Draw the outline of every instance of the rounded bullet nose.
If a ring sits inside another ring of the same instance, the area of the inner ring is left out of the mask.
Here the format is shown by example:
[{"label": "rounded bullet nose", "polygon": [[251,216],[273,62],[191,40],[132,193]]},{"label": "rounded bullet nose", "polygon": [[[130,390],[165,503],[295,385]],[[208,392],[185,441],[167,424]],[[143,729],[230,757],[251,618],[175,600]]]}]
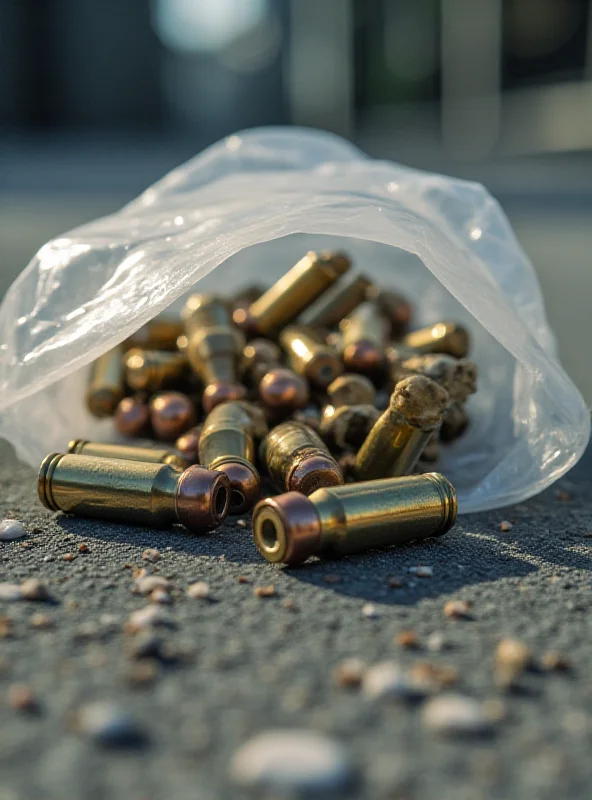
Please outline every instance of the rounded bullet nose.
[{"label": "rounded bullet nose", "polygon": [[191,464],[194,464],[198,462],[198,455],[199,441],[201,430],[201,426],[192,428],[178,438],[175,444],[175,448],[184,459]]},{"label": "rounded bullet nose", "polygon": [[235,325],[249,338],[257,335],[257,327],[255,321],[247,308],[241,307],[237,307],[233,312],[232,318]]},{"label": "rounded bullet nose", "polygon": [[207,386],[203,393],[202,404],[207,415],[217,406],[225,402],[242,400],[246,399],[247,391],[245,387],[239,384],[229,383],[222,381],[218,381]]},{"label": "rounded bullet nose", "polygon": [[279,496],[261,501],[256,507],[253,514],[253,535],[255,544],[262,556],[271,563],[283,563],[292,565],[304,562],[309,557],[319,550],[321,532],[319,519],[312,503],[304,496],[293,491]]},{"label": "rounded bullet nose", "polygon": [[347,346],[343,354],[343,359],[346,369],[356,372],[367,373],[374,373],[383,366],[385,355],[383,350],[371,342],[365,341],[361,341]]},{"label": "rounded bullet nose", "polygon": [[309,390],[306,382],[289,369],[277,368],[269,372],[264,376],[259,385],[259,395],[262,402],[269,408],[275,410],[291,411],[303,408],[307,404],[309,397]]},{"label": "rounded bullet nose", "polygon": [[167,392],[156,395],[150,402],[150,415],[153,429],[157,438],[164,441],[174,441],[196,423],[195,410],[192,402],[186,395],[176,392]]},{"label": "rounded bullet nose", "polygon": [[306,374],[310,381],[319,387],[325,388],[344,372],[342,361],[338,356],[331,353],[317,353],[308,363],[306,367]]},{"label": "rounded bullet nose", "polygon": [[288,477],[286,489],[308,496],[319,488],[342,485],[344,481],[342,472],[338,464],[331,456],[318,454],[302,460],[297,464]]},{"label": "rounded bullet nose", "polygon": [[139,398],[131,397],[126,397],[120,401],[115,411],[114,420],[115,427],[119,433],[125,436],[136,437],[142,435],[148,427],[150,419],[150,410],[146,402]]},{"label": "rounded bullet nose", "polygon": [[219,526],[228,514],[231,490],[228,478],[224,473],[195,465],[188,468],[180,477],[176,497],[176,508],[179,522],[192,531],[201,532],[213,529]]},{"label": "rounded bullet nose", "polygon": [[118,404],[121,398],[121,394],[111,388],[104,388],[93,391],[87,398],[87,403],[89,411],[97,418],[103,418],[113,416],[116,410]]},{"label": "rounded bullet nose", "polygon": [[251,468],[244,464],[236,462],[228,462],[217,467],[217,470],[224,473],[228,478],[230,486],[229,514],[241,514],[250,510],[255,504],[259,498],[260,494],[260,479],[254,468]]}]

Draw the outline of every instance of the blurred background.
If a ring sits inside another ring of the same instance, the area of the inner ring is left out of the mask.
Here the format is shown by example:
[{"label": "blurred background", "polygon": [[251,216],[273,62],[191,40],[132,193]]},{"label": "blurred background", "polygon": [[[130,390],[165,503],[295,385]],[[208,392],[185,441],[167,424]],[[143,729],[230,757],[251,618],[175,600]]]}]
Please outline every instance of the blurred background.
[{"label": "blurred background", "polygon": [[0,296],[47,238],[117,208],[164,173],[226,134],[251,126],[293,124],[324,128],[346,136],[372,155],[480,181],[501,201],[537,270],[565,365],[591,403],[592,381],[588,352],[587,303],[592,294],[592,0],[124,0],[0,0]]}]

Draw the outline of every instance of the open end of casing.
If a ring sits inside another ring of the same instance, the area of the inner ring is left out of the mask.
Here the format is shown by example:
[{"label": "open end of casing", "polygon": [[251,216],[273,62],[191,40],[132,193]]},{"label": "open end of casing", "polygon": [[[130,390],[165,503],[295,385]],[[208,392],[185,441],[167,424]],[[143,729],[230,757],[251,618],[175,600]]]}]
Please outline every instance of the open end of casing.
[{"label": "open end of casing", "polygon": [[318,552],[321,534],[319,518],[312,503],[304,496],[296,492],[290,492],[280,496],[264,500],[256,506],[253,516],[253,537],[260,554],[267,560],[273,563],[297,564],[303,562],[310,556]]}]

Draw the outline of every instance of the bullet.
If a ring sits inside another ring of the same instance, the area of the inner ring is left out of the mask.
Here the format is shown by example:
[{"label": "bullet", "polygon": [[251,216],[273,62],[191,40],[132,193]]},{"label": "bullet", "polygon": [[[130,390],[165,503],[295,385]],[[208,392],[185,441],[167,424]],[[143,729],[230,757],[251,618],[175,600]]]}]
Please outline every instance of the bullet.
[{"label": "bullet", "polygon": [[309,427],[300,423],[290,421],[281,424],[274,428],[262,443],[260,453],[262,462],[266,465],[270,478],[280,491],[296,491],[308,495],[320,487],[343,484],[343,476],[337,463],[320,437]]},{"label": "bullet", "polygon": [[440,431],[440,440],[445,443],[450,443],[461,437],[469,427],[470,421],[468,413],[465,407],[458,403],[454,403],[445,411]]},{"label": "bullet", "polygon": [[407,331],[412,315],[412,307],[405,297],[393,291],[382,289],[376,286],[370,286],[367,292],[367,299],[375,301],[379,310],[389,322],[390,326],[390,332],[393,337],[400,337]]},{"label": "bullet", "polygon": [[321,423],[320,433],[330,450],[358,450],[362,445],[380,416],[380,411],[371,405],[363,405],[341,406],[336,408],[331,405],[324,407]]},{"label": "bullet", "polygon": [[324,328],[330,328],[336,326],[366,299],[366,293],[372,285],[370,279],[363,275],[357,275],[342,283],[341,281],[324,293],[311,309],[306,311],[302,316],[302,323],[309,326]]},{"label": "bullet", "polygon": [[476,392],[477,386],[477,368],[474,362],[465,358],[456,358],[443,354],[428,354],[407,359],[398,366],[391,369],[391,378],[394,385],[400,380],[413,374],[420,374],[430,378],[438,383],[448,392],[451,403],[464,403],[470,395]]},{"label": "bullet", "polygon": [[246,344],[243,350],[241,365],[241,371],[244,377],[250,380],[252,384],[257,385],[268,370],[281,364],[282,354],[281,348],[277,344],[271,340],[259,337],[252,340]]},{"label": "bullet", "polygon": [[126,383],[135,391],[145,391],[151,393],[156,392],[171,386],[182,378],[187,368],[187,360],[184,354],[164,351],[150,350],[138,348],[132,348],[126,352],[123,358]]},{"label": "bullet", "polygon": [[68,444],[68,453],[95,457],[139,461],[149,463],[169,464],[177,469],[184,470],[191,464],[178,454],[169,450],[109,443],[93,442],[81,439],[75,439]]},{"label": "bullet", "polygon": [[199,439],[201,432],[201,426],[196,426],[191,428],[176,440],[175,444],[175,448],[186,461],[190,464],[194,464],[198,462],[198,457]]},{"label": "bullet", "polygon": [[173,442],[196,423],[196,418],[194,405],[187,395],[172,391],[159,393],[152,398],[149,405],[150,409],[152,427],[156,438],[165,441]]},{"label": "bullet", "polygon": [[85,455],[52,453],[46,457],[41,465],[38,478],[39,499],[46,508],[80,516],[155,527],[165,527],[177,522],[194,532],[204,532],[220,526],[228,511],[230,488],[227,475],[193,465],[183,472],[168,464],[151,463],[118,459],[99,458]]},{"label": "bullet", "polygon": [[265,288],[260,285],[253,284],[241,289],[234,297],[231,303],[233,311],[239,309],[247,310],[249,306],[261,297],[265,291]]},{"label": "bullet", "polygon": [[101,355],[92,365],[86,399],[88,409],[93,416],[100,418],[113,416],[118,404],[123,397],[123,368],[121,362],[121,348],[118,346]]},{"label": "bullet", "polygon": [[340,376],[333,381],[327,388],[327,394],[330,404],[336,408],[342,406],[367,405],[375,405],[376,401],[376,391],[374,386],[370,380],[365,376],[353,373],[348,373]]},{"label": "bullet", "polygon": [[258,391],[261,402],[275,415],[284,416],[298,409],[305,407],[309,399],[309,390],[305,379],[297,375],[290,369],[279,367],[267,372],[259,384]]},{"label": "bullet", "polygon": [[352,314],[341,323],[342,339],[342,357],[346,370],[366,374],[375,374],[384,364],[386,356],[385,352],[387,335],[387,322],[378,309],[375,303],[367,301],[358,306]]},{"label": "bullet", "polygon": [[442,387],[428,378],[419,375],[406,378],[398,383],[391,397],[389,405],[373,427],[358,453],[357,460],[357,471],[359,480],[365,481],[388,477],[396,477],[405,475],[412,471],[427,442],[440,425],[443,414],[449,402],[448,394]]},{"label": "bullet", "polygon": [[155,318],[139,329],[126,340],[125,347],[129,349],[134,348],[139,348],[148,350],[165,351],[175,351],[178,337],[182,335],[184,331],[182,321],[173,317],[165,316],[160,316]]},{"label": "bullet", "polygon": [[253,507],[259,496],[260,490],[260,476],[254,465],[255,453],[252,418],[241,402],[228,402],[216,407],[210,412],[203,425],[199,443],[199,461],[207,468],[224,472],[228,477],[231,489],[229,513],[234,514],[244,513]]},{"label": "bullet", "polygon": [[350,259],[342,253],[326,251],[319,254],[310,251],[291,269],[245,311],[238,308],[234,315],[235,323],[252,335],[275,336],[284,327],[298,317],[301,312],[311,304],[342,275],[350,268]]},{"label": "bullet", "polygon": [[187,301],[182,313],[187,340],[186,347],[186,354],[192,368],[205,386],[202,400],[204,409],[208,414],[218,403],[246,398],[246,389],[238,381],[237,376],[238,360],[244,346],[244,337],[232,323],[230,313],[225,303],[220,299],[212,295],[193,295]]},{"label": "bullet", "polygon": [[253,534],[255,543],[261,555],[271,563],[299,564],[314,554],[327,559],[430,537],[441,536],[451,528],[456,519],[457,501],[454,488],[444,476],[436,473],[423,474],[319,489],[308,497],[292,492],[263,500],[256,506],[253,516]]},{"label": "bullet", "polygon": [[303,326],[289,326],[284,329],[280,335],[280,342],[287,354],[291,368],[297,374],[305,378],[319,388],[325,388],[343,372],[343,365],[337,353],[329,346],[325,344],[315,331]]},{"label": "bullet", "polygon": [[137,437],[142,435],[148,430],[150,419],[150,410],[148,404],[140,397],[125,397],[119,403],[115,411],[114,418],[114,424],[117,431],[124,436]]},{"label": "bullet", "polygon": [[419,354],[434,353],[443,353],[459,358],[467,357],[470,347],[470,340],[468,332],[464,327],[458,324],[449,322],[439,322],[432,326],[411,332],[404,337],[403,343],[417,350]]}]

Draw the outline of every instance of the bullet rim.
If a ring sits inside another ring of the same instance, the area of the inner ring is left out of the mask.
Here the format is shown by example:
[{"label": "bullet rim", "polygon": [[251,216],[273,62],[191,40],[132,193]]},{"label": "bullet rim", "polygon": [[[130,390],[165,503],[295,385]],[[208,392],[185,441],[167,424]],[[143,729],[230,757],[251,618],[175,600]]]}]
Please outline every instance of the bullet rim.
[{"label": "bullet rim", "polygon": [[52,477],[57,465],[62,458],[64,454],[54,452],[47,455],[41,463],[38,475],[38,495],[43,506],[53,511],[58,511],[59,508],[54,499],[51,490]]},{"label": "bullet rim", "polygon": [[245,459],[236,457],[214,462],[211,466],[216,470],[223,473],[228,477],[230,485],[230,491],[228,515],[237,515],[249,511],[255,504],[259,498],[260,492],[260,476],[255,467]]},{"label": "bullet rim", "polygon": [[308,362],[305,369],[306,375],[310,381],[319,387],[324,389],[329,385],[344,372],[344,367],[340,358],[335,354],[331,352],[327,352],[317,351]]},{"label": "bullet rim", "polygon": [[255,545],[263,558],[272,563],[299,564],[318,551],[321,537],[321,527],[319,518],[312,502],[306,497],[296,492],[289,492],[273,498],[267,498],[258,503],[253,513],[253,536]]},{"label": "bullet rim", "polygon": [[424,477],[430,480],[436,487],[442,500],[443,510],[442,526],[439,531],[435,532],[433,536],[441,536],[451,529],[455,523],[458,510],[458,503],[456,491],[453,485],[442,473],[431,472],[429,473],[424,473]]},{"label": "bullet rim", "polygon": [[188,530],[197,532],[210,530],[220,526],[228,514],[230,498],[230,483],[228,477],[222,472],[207,469],[198,465],[194,465],[185,470],[179,480],[175,497],[175,506],[178,519]]},{"label": "bullet rim", "polygon": [[330,454],[321,451],[311,453],[297,460],[286,479],[286,487],[288,491],[294,491],[307,497],[319,488],[343,485],[344,481],[341,469],[336,461]]}]

